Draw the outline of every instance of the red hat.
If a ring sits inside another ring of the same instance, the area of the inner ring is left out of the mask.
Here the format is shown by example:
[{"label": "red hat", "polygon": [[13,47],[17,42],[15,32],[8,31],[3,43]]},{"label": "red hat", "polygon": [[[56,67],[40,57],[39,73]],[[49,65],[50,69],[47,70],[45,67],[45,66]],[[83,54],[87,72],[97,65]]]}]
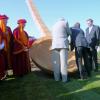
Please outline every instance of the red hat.
[{"label": "red hat", "polygon": [[20,19],[16,22],[19,24],[21,23],[25,23],[28,22],[24,19]]},{"label": "red hat", "polygon": [[7,19],[9,18],[5,15],[0,15],[0,20],[5,19],[9,20]]}]

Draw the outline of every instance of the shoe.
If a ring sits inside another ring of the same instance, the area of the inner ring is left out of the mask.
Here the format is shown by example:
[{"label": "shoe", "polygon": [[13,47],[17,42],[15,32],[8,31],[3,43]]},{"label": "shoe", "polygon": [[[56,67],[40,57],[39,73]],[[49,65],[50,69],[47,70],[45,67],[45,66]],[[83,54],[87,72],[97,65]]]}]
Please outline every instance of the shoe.
[{"label": "shoe", "polygon": [[85,76],[80,77],[81,80],[86,80],[88,78]]},{"label": "shoe", "polygon": [[69,78],[65,81],[62,80],[62,82],[66,83],[70,82],[70,78]]},{"label": "shoe", "polygon": [[57,82],[61,80],[55,80]]}]

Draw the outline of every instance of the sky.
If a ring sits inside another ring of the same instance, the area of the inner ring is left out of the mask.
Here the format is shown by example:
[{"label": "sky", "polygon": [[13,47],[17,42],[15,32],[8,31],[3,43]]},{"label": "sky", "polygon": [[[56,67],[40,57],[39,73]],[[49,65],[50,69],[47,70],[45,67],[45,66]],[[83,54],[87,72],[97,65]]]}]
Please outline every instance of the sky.
[{"label": "sky", "polygon": [[[87,28],[86,21],[88,18],[92,18],[94,20],[94,24],[99,25],[100,27],[100,0],[33,0],[33,1],[37,8],[39,12],[42,19],[50,31],[51,31],[52,27],[57,20],[61,17],[63,17],[69,22],[69,26],[72,27],[75,23],[76,22],[80,22],[81,26],[81,27],[85,32],[86,26]],[[27,23],[25,29],[28,33],[31,36],[35,36],[33,37],[39,38],[41,35],[41,33],[37,26],[33,20],[30,13],[26,3],[26,0],[0,0],[0,14],[6,14],[9,18],[8,22],[8,26],[10,26],[12,30],[13,31],[16,26],[17,28],[17,20],[21,18],[23,18],[27,20]]]}]

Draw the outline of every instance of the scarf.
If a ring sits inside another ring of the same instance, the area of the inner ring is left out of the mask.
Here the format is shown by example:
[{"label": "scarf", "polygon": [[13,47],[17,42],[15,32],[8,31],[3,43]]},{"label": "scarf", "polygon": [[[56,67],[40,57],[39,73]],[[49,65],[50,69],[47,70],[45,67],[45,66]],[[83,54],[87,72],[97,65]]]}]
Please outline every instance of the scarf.
[{"label": "scarf", "polygon": [[21,27],[19,31],[19,37],[22,43],[26,46],[28,46],[28,38],[25,32],[22,27]]}]

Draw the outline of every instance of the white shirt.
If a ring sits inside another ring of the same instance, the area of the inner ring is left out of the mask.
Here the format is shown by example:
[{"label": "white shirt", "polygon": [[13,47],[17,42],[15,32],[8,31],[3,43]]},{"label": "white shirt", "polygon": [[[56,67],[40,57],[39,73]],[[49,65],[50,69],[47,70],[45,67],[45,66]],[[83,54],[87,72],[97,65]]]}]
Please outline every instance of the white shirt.
[{"label": "white shirt", "polygon": [[89,33],[90,33],[93,27],[94,26],[90,26],[89,29]]}]

